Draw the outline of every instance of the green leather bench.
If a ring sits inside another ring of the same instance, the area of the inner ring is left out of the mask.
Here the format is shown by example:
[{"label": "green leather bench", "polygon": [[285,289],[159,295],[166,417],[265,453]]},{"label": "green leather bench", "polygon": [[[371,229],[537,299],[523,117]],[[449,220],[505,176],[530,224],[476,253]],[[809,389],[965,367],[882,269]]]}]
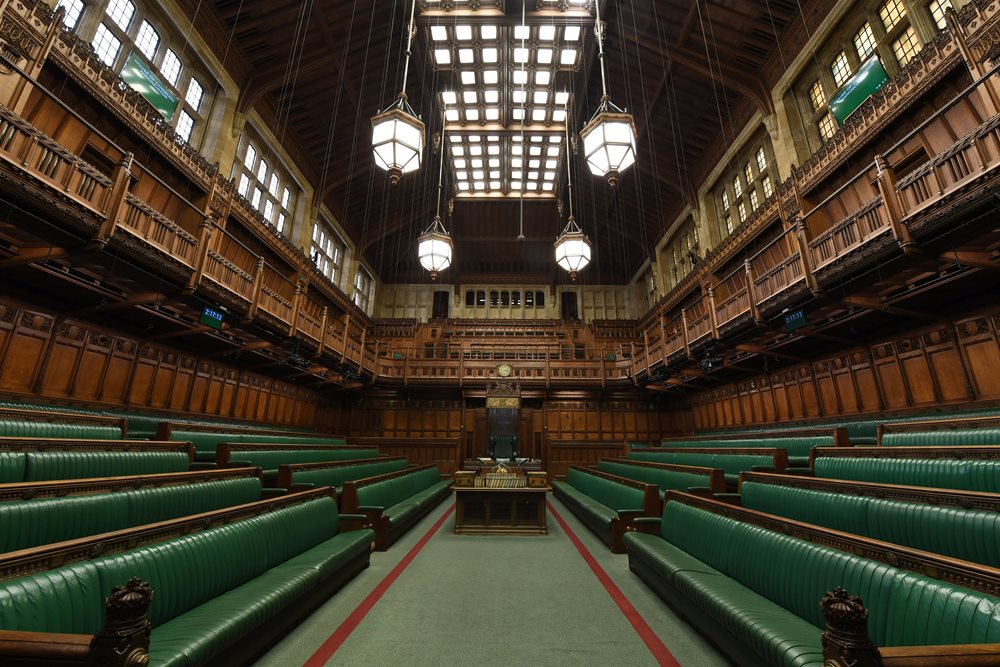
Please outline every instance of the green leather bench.
[{"label": "green leather bench", "polygon": [[262,489],[258,471],[253,469],[231,469],[214,471],[200,471],[51,482],[37,482],[0,485],[0,553],[98,534],[257,501],[261,499]]},{"label": "green leather bench", "polygon": [[782,516],[800,521],[994,567],[1000,566],[1000,495],[984,493],[957,493],[952,490],[911,487],[760,473],[745,473],[741,476],[740,503],[745,508]]},{"label": "green leather bench", "polygon": [[773,435],[760,438],[701,440],[666,440],[661,443],[661,447],[667,447],[676,449],[685,448],[725,448],[729,449],[742,448],[757,448],[764,447],[785,449],[788,455],[788,465],[794,467],[808,467],[810,449],[814,447],[823,446],[836,446],[833,435],[818,436],[780,437]]},{"label": "green leather bench", "polygon": [[187,471],[191,466],[192,451],[190,443],[114,440],[80,440],[0,437],[0,483],[8,483],[63,479],[102,477]]},{"label": "green leather bench", "polygon": [[[643,532],[628,532],[625,537],[631,568],[681,615],[707,635],[741,667],[819,667],[824,663],[820,636],[825,623],[819,603],[827,591],[840,587],[861,598],[868,609],[868,631],[876,644],[884,647],[991,643],[1000,642],[1000,599],[981,591],[994,589],[998,571],[884,543],[739,508],[720,502],[672,491],[668,493],[661,520],[641,520]],[[935,579],[893,563],[917,563],[913,566],[938,573]],[[849,545],[844,552],[826,545],[830,542]],[[855,549],[871,557],[855,556]]]},{"label": "green leather bench", "polygon": [[[148,582],[155,594],[147,616],[153,630],[149,641],[150,666],[247,664],[292,628],[347,581],[368,566],[372,530],[349,530],[362,522],[362,517],[340,516],[330,489],[326,488],[89,538],[89,542],[56,544],[17,554],[15,559],[0,555],[0,630],[54,633],[93,634],[101,628],[103,599],[113,587],[137,577]],[[162,541],[163,534],[180,536]],[[87,560],[90,553],[105,554]]]},{"label": "green leather bench", "polygon": [[341,502],[344,513],[364,513],[375,532],[375,549],[385,551],[400,536],[434,508],[451,493],[451,480],[441,480],[439,469],[434,463],[357,480],[344,481]]},{"label": "green leather bench", "polygon": [[979,428],[915,431],[908,430],[902,431],[886,431],[882,433],[880,445],[887,447],[910,446],[961,446],[1000,445],[1000,427],[985,427]]},{"label": "green leather bench", "polygon": [[730,449],[716,448],[651,448],[630,450],[627,459],[723,469],[728,487],[736,488],[740,472],[754,470],[772,472],[783,472],[788,466],[787,452],[783,449],[767,448],[734,448]]},{"label": "green leather bench", "polygon": [[661,501],[667,490],[680,490],[692,493],[712,495],[727,492],[724,471],[718,468],[711,468],[625,459],[601,458],[596,466],[597,470],[622,477],[657,485]]},{"label": "green leather bench", "polygon": [[659,513],[660,499],[656,485],[576,465],[571,464],[564,479],[556,479],[553,483],[553,493],[561,501],[593,532],[610,547],[613,553],[625,553],[623,536],[633,520],[641,516],[654,516]]},{"label": "green leather bench", "polygon": [[44,421],[27,418],[20,419],[6,418],[0,418],[0,436],[31,438],[63,438],[78,439],[89,438],[107,440],[123,438],[121,426],[102,425],[89,423],[74,423],[58,421]]},{"label": "green leather bench", "polygon": [[213,461],[217,454],[217,448],[224,443],[267,444],[291,444],[300,445],[311,444],[325,446],[341,446],[345,443],[344,439],[327,436],[309,436],[298,434],[271,435],[260,433],[232,431],[206,431],[184,428],[172,428],[169,434],[170,438],[163,438],[159,433],[157,439],[179,440],[192,442],[196,451],[196,461]]},{"label": "green leather bench", "polygon": [[216,465],[221,467],[236,466],[258,467],[262,469],[265,484],[271,484],[276,481],[280,464],[332,462],[376,458],[379,454],[378,449],[343,445],[275,444],[241,443],[221,443],[216,451],[215,458]]},{"label": "green leather bench", "polygon": [[278,470],[276,486],[280,488],[300,490],[317,486],[330,486],[335,488],[339,498],[342,494],[343,483],[407,469],[410,465],[406,457],[380,457],[346,461],[337,461],[310,463],[281,464]]},{"label": "green leather bench", "polygon": [[1000,447],[947,447],[876,447],[833,449],[818,448],[813,450],[813,473],[815,477],[912,486],[933,487],[985,492],[1000,492]]}]

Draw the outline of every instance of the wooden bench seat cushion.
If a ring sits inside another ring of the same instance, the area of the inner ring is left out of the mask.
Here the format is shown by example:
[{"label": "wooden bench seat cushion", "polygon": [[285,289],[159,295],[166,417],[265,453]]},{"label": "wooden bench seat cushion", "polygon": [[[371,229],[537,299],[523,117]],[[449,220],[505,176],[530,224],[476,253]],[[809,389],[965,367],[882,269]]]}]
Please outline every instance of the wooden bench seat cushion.
[{"label": "wooden bench seat cushion", "polygon": [[724,471],[727,484],[733,485],[737,484],[740,472],[753,470],[758,467],[770,467],[774,465],[774,460],[771,456],[757,455],[742,455],[687,453],[630,452],[628,458],[634,460],[670,463],[704,467],[719,468]]},{"label": "wooden bench seat cushion", "polygon": [[95,424],[80,424],[61,422],[36,421],[24,419],[0,419],[0,436],[43,438],[95,439],[113,440],[122,438],[122,431],[120,427]]},{"label": "wooden bench seat cushion", "polygon": [[609,531],[613,520],[619,515],[615,510],[601,503],[564,481],[556,480],[553,484],[553,490],[556,496],[567,505],[591,527],[596,526]]},{"label": "wooden bench seat cushion", "polygon": [[415,514],[422,514],[435,506],[450,492],[450,481],[441,480],[386,509],[383,513],[389,520],[391,526],[406,520]]},{"label": "wooden bench seat cushion", "polygon": [[1000,516],[997,512],[846,494],[745,481],[741,487],[741,503],[744,507],[838,530],[994,567],[1000,567]]},{"label": "wooden bench seat cushion", "polygon": [[123,490],[117,492],[0,502],[0,552],[9,552],[200,513],[260,500],[261,486],[256,476],[188,484]]},{"label": "wooden bench seat cushion", "polygon": [[655,572],[661,584],[684,599],[674,601],[680,606],[693,605],[752,652],[764,663],[789,666],[822,664],[820,638],[824,624],[818,604],[825,592],[839,586],[861,597],[869,611],[869,633],[878,646],[990,643],[1000,640],[1000,600],[838,550],[821,546],[673,501],[665,505],[660,536],[629,533],[624,536],[631,559],[637,560],[644,572]]},{"label": "wooden bench seat cushion", "polygon": [[665,470],[637,465],[631,465],[626,462],[608,461],[600,461],[596,469],[611,474],[652,484],[657,484],[661,500],[667,490],[677,490],[686,491],[692,488],[700,488],[709,487],[710,479],[707,475],[670,470]]},{"label": "wooden bench seat cushion", "polygon": [[817,457],[814,466],[815,476],[821,478],[943,488],[989,492],[1000,492],[1000,460],[881,458],[839,456],[835,457]]},{"label": "wooden bench seat cushion", "polygon": [[355,465],[341,465],[336,467],[305,470],[292,470],[292,482],[296,484],[313,484],[317,486],[331,486],[340,491],[343,483],[405,469],[410,465],[406,459],[396,459],[398,460],[367,463]]},{"label": "wooden bench seat cushion", "polygon": [[262,468],[266,474],[277,474],[277,469],[281,464],[308,463],[374,458],[378,456],[378,450],[374,449],[309,450],[232,450],[230,454],[230,462],[248,463],[252,466]]},{"label": "wooden bench seat cushion", "polygon": [[206,662],[292,605],[351,558],[367,551],[374,535],[369,529],[340,534],[335,500],[323,497],[201,532],[11,580],[0,582],[0,629],[91,634],[101,627],[104,594],[135,575],[148,582],[156,593],[148,617],[153,626],[151,656],[153,665],[181,665]]}]

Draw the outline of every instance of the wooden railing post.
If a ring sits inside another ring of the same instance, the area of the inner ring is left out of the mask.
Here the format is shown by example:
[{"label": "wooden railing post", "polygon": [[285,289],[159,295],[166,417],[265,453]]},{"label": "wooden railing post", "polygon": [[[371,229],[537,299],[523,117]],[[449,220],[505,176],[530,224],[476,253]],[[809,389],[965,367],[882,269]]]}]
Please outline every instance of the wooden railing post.
[{"label": "wooden railing post", "polygon": [[821,637],[824,666],[829,667],[878,667],[883,664],[877,646],[869,639],[868,628],[868,613],[860,598],[850,596],[843,588],[839,587],[824,596],[820,602],[820,610],[826,621],[826,629]]},{"label": "wooden railing post", "polygon": [[794,230],[796,241],[800,256],[800,261],[805,279],[810,291],[814,294],[818,294],[822,291],[820,288],[812,270],[813,263],[809,243],[809,234],[805,219],[799,216],[794,216],[790,222],[794,226]]},{"label": "wooden railing post", "polygon": [[263,257],[258,257],[257,264],[255,269],[254,280],[252,291],[253,296],[251,304],[245,320],[250,321],[255,317],[259,308],[262,297],[262,288],[264,268],[265,263]]},{"label": "wooden railing post", "polygon": [[[661,345],[661,359],[665,365],[667,356],[666,351],[666,337],[664,321],[664,313],[660,312],[657,317],[659,325]],[[648,349],[647,354],[648,356]]]},{"label": "wooden railing post", "polygon": [[[28,76],[20,76],[7,106],[16,113],[22,115],[28,100],[30,91],[28,82],[32,79],[37,79],[50,53],[56,38],[64,28],[65,7],[57,7],[53,14],[52,20],[44,34],[44,38],[33,57],[28,58],[28,54],[22,54],[27,58],[27,62],[23,67],[23,71]],[[0,18],[6,10],[9,2],[5,1],[0,4]],[[19,30],[14,26],[13,30]],[[16,22],[11,22],[16,26]]]},{"label": "wooden railing post", "polygon": [[214,225],[210,217],[204,217],[200,223],[199,238],[198,256],[195,263],[195,270],[192,275],[185,290],[188,295],[197,289],[203,278],[208,259],[208,255],[211,244],[212,232]]},{"label": "wooden railing post", "polygon": [[[947,27],[955,40],[963,59],[969,70],[973,82],[980,79],[990,70],[975,57],[968,43],[965,28],[958,19],[958,15],[953,8],[949,7],[945,13]],[[996,81],[996,77],[992,77],[982,82],[977,90],[988,118],[1000,112],[1000,84]]]},{"label": "wooden railing post", "polygon": [[122,158],[114,170],[112,188],[105,211],[106,216],[93,238],[93,242],[98,246],[103,248],[108,242],[113,234],[114,230],[122,216],[126,205],[126,197],[130,183],[133,154],[129,151]]},{"label": "wooden railing post", "polygon": [[707,297],[711,330],[711,337],[718,340],[718,324],[714,286],[708,285],[707,292]]},{"label": "wooden railing post", "polygon": [[305,297],[306,290],[308,286],[308,278],[304,279],[297,277],[292,303],[289,331],[289,336],[295,336],[298,329],[298,317],[302,301]]},{"label": "wooden railing post", "polygon": [[687,310],[682,308],[681,313],[681,318],[682,322],[681,331],[683,346],[686,355],[689,359],[692,358],[689,342],[688,333],[688,327]]},{"label": "wooden railing post", "polygon": [[750,312],[753,319],[757,322],[761,322],[761,318],[759,312],[757,304],[756,288],[751,263],[749,259],[744,259],[744,267],[746,274],[746,281],[748,292],[748,298],[750,306]]},{"label": "wooden railing post", "polygon": [[902,211],[897,192],[895,172],[882,155],[876,155],[875,160],[879,190],[883,201],[883,205],[888,216],[893,235],[900,246],[905,249],[917,245],[908,229],[902,222]]},{"label": "wooden railing post", "polygon": [[318,342],[318,355],[321,357],[324,351],[325,342],[327,337],[328,307],[324,306],[321,313],[320,334]]}]

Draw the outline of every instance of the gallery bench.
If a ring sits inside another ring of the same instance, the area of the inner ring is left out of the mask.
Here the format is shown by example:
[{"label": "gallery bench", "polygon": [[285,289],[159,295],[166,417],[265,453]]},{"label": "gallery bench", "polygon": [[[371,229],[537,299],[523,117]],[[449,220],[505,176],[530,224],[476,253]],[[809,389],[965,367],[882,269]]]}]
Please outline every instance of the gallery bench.
[{"label": "gallery bench", "polygon": [[1000,494],[965,492],[945,489],[870,483],[762,473],[742,473],[740,487],[740,505],[747,508],[829,528],[994,567],[1000,567]]},{"label": "gallery bench", "polygon": [[0,485],[0,553],[109,532],[261,500],[262,492],[259,468],[234,469],[95,478],[79,480],[32,482]]},{"label": "gallery bench", "polygon": [[317,486],[330,486],[335,488],[339,498],[342,494],[343,483],[407,469],[411,465],[405,457],[379,457],[345,461],[332,461],[326,462],[281,464],[278,469],[276,487],[292,490],[303,490]]},{"label": "gallery bench", "polygon": [[625,553],[623,536],[634,519],[643,516],[655,516],[659,514],[660,498],[656,485],[572,464],[565,476],[556,479],[553,483],[553,493],[561,501],[596,535],[611,548],[612,553]]},{"label": "gallery bench", "polygon": [[[33,650],[39,664],[53,664],[59,656],[53,653],[68,642],[64,634],[92,636],[102,628],[103,597],[136,576],[149,583],[147,588],[134,581],[130,605],[139,603],[136,596],[145,598],[152,631],[148,638],[149,664],[158,666],[248,664],[368,565],[372,531],[359,528],[364,518],[339,515],[331,489],[325,488],[97,536],[0,555],[0,664],[10,664],[16,655]],[[23,633],[49,633],[53,654],[45,657],[46,634],[32,634],[26,641]],[[142,652],[143,631],[133,634]],[[149,606],[151,591],[157,592]]]},{"label": "gallery bench", "polygon": [[913,486],[934,487],[986,492],[1000,492],[1000,447],[887,447],[817,448],[813,450],[811,469],[815,477]]},{"label": "gallery bench", "polygon": [[667,490],[679,490],[702,495],[712,495],[726,492],[725,475],[723,469],[646,461],[610,458],[601,458],[596,467],[597,470],[624,477],[657,485],[661,501]]},{"label": "gallery bench", "polygon": [[159,442],[155,441],[0,437],[0,483],[115,476],[188,471],[193,457],[193,448],[189,442]]},{"label": "gallery bench", "polygon": [[375,533],[375,549],[383,552],[404,533],[435,507],[451,493],[451,481],[441,479],[437,466],[429,464],[344,483],[341,499],[342,512],[353,514],[364,514]]},{"label": "gallery bench", "polygon": [[[645,532],[629,532],[625,537],[631,569],[682,616],[714,640],[718,647],[741,667],[822,665],[830,653],[825,657],[821,637],[825,621],[819,601],[829,604],[824,593],[840,587],[862,599],[868,610],[868,632],[879,647],[905,646],[926,651],[935,645],[982,644],[1000,642],[1000,600],[992,595],[1000,582],[999,570],[790,520],[671,490],[668,494],[661,519],[638,520],[637,527]],[[1000,654],[999,646],[992,649],[994,661]]]},{"label": "gallery bench", "polygon": [[643,449],[634,449],[629,452],[628,459],[633,460],[678,464],[723,469],[727,487],[735,488],[738,483],[738,477],[741,472],[755,470],[770,472],[784,472],[788,466],[787,450],[776,448],[669,448],[655,447]]}]

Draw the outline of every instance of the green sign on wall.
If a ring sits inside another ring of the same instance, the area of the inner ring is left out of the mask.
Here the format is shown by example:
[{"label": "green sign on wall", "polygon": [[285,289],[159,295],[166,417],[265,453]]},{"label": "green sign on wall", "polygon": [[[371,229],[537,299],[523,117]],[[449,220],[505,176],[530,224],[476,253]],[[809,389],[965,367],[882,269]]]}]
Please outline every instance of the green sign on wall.
[{"label": "green sign on wall", "polygon": [[878,57],[873,56],[861,66],[857,73],[850,79],[844,85],[831,100],[829,105],[838,123],[843,126],[844,121],[873,94],[881,88],[888,80],[887,74]]},{"label": "green sign on wall", "polygon": [[177,107],[178,99],[160,78],[138,54],[132,52],[127,60],[121,73],[122,79],[131,87],[138,92],[170,121]]}]

